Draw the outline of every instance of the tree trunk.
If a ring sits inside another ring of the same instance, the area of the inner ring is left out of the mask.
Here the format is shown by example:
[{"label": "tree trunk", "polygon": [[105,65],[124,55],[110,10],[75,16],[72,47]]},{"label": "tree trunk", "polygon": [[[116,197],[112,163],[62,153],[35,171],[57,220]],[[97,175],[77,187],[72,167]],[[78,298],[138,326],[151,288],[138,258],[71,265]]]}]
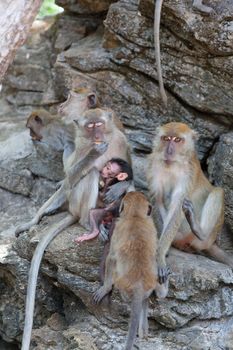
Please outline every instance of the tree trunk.
[{"label": "tree trunk", "polygon": [[12,61],[18,48],[24,43],[30,30],[32,24],[37,14],[42,3],[42,0],[0,0],[0,24],[1,22],[0,31],[0,82],[1,82],[6,72],[9,65]]}]

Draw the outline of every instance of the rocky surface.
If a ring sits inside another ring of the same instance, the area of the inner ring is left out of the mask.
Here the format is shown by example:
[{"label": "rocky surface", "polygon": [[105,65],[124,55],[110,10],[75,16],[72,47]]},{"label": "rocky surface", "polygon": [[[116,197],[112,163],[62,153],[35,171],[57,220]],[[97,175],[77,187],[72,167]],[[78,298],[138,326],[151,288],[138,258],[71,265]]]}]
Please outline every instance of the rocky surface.
[{"label": "rocky surface", "polygon": [[[29,263],[38,240],[45,230],[65,214],[61,213],[43,219],[40,225],[16,240],[13,232],[16,225],[31,218],[41,204],[54,192],[57,182],[63,178],[61,155],[41,143],[33,144],[25,127],[26,118],[32,109],[42,106],[55,113],[58,104],[65,99],[66,89],[86,83],[95,88],[102,103],[114,109],[125,125],[126,133],[132,148],[133,165],[137,187],[146,191],[147,187],[145,179],[146,156],[151,150],[153,136],[158,125],[174,120],[186,122],[200,134],[197,149],[203,168],[214,184],[224,187],[226,204],[226,230],[218,242],[229,254],[233,254],[232,229],[233,218],[232,197],[233,156],[232,112],[233,32],[233,5],[231,0],[211,1],[214,13],[207,17],[194,11],[189,0],[164,0],[161,23],[161,53],[164,81],[168,97],[168,109],[163,108],[159,94],[154,59],[153,36],[153,0],[92,1],[86,0],[78,1],[58,0],[66,11],[45,25],[33,30],[25,46],[20,49],[4,81],[0,99],[0,207],[1,213],[0,256],[0,336],[7,342],[19,343],[22,335],[26,286]],[[73,243],[74,237],[84,232],[82,227],[73,225],[54,240],[46,251],[38,283],[32,349],[41,350],[92,350],[122,350],[125,339],[130,306],[114,291],[110,310],[107,305],[96,308],[91,301],[91,294],[98,286],[98,266],[103,246],[98,240],[78,246]],[[150,326],[149,339],[136,342],[143,349],[176,350],[191,349],[231,349],[233,340],[233,274],[230,268],[200,255],[188,254],[172,249],[168,259],[172,270],[168,299],[157,301],[153,295],[150,301]]]}]

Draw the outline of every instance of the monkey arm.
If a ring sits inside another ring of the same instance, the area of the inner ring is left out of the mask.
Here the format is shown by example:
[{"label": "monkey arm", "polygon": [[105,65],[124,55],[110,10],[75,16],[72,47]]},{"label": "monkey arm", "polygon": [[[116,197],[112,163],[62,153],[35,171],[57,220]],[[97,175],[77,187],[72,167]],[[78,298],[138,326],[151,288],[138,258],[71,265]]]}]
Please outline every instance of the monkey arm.
[{"label": "monkey arm", "polygon": [[74,143],[72,142],[67,142],[64,148],[63,155],[63,165],[65,165],[66,161],[69,157],[74,151]]},{"label": "monkey arm", "polygon": [[104,201],[107,203],[111,203],[117,200],[124,194],[127,192],[132,183],[132,181],[121,181],[109,187],[104,197]]},{"label": "monkey arm", "polygon": [[183,196],[180,200],[179,198],[178,204],[169,210],[168,215],[164,224],[163,229],[158,245],[158,255],[157,259],[158,265],[158,273],[159,283],[161,284],[165,283],[168,277],[169,273],[169,268],[167,268],[166,263],[166,255],[174,239],[181,224],[182,220],[182,210]]},{"label": "monkey arm", "polygon": [[204,239],[205,241],[204,233],[198,222],[197,222],[194,210],[193,205],[191,201],[185,198],[183,202],[182,208],[186,218],[189,224],[193,234],[197,236],[196,237],[203,241]]},{"label": "monkey arm", "polygon": [[108,145],[107,143],[103,142],[100,144],[93,144],[92,148],[88,151],[86,155],[79,161],[71,166],[67,173],[67,175],[68,181],[72,189],[83,177],[85,177],[88,173],[93,167],[93,164],[94,160],[101,156],[107,149]]}]

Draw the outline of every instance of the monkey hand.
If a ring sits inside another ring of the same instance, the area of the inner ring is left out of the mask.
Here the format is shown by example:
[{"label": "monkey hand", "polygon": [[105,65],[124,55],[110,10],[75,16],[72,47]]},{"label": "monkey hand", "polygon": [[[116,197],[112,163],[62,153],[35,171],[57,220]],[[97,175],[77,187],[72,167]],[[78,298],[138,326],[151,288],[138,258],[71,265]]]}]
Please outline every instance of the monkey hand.
[{"label": "monkey hand", "polygon": [[20,225],[16,227],[15,232],[15,237],[19,237],[23,232],[28,230],[30,227],[27,222],[26,224]]},{"label": "monkey hand", "polygon": [[160,265],[158,267],[158,280],[160,284],[165,284],[168,279],[168,277],[171,273],[170,268],[165,265],[164,266]]},{"label": "monkey hand", "polygon": [[203,231],[200,226],[196,219],[196,215],[195,214],[193,204],[191,201],[186,198],[184,198],[182,206],[182,209],[189,224],[193,234],[198,238],[203,241],[205,239]]},{"label": "monkey hand", "polygon": [[102,143],[94,143],[91,152],[90,152],[92,156],[97,157],[95,156],[99,156],[103,154],[107,151],[108,145],[108,143],[104,142],[100,142]]},{"label": "monkey hand", "polygon": [[119,199],[127,190],[131,184],[131,181],[121,181],[111,186],[110,187],[107,191],[104,197],[104,202],[109,204]]}]

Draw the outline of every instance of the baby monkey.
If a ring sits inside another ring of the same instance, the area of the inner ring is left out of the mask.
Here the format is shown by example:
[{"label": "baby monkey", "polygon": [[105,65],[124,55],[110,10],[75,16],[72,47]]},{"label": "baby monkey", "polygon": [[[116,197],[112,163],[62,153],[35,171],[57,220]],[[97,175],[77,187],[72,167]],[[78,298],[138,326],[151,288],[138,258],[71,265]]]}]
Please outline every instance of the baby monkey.
[{"label": "baby monkey", "polygon": [[[124,160],[120,158],[113,158],[107,162],[100,173],[99,190],[97,206],[99,208],[91,209],[89,214],[89,218],[91,229],[91,231],[75,239],[75,242],[78,243],[85,241],[90,240],[96,237],[100,234],[103,240],[107,240],[109,237],[109,232],[111,232],[114,225],[114,219],[117,215],[122,198],[129,189],[131,185],[133,178],[133,172],[131,166]],[[115,199],[117,194],[117,199]],[[112,193],[114,196],[113,198]]]}]

